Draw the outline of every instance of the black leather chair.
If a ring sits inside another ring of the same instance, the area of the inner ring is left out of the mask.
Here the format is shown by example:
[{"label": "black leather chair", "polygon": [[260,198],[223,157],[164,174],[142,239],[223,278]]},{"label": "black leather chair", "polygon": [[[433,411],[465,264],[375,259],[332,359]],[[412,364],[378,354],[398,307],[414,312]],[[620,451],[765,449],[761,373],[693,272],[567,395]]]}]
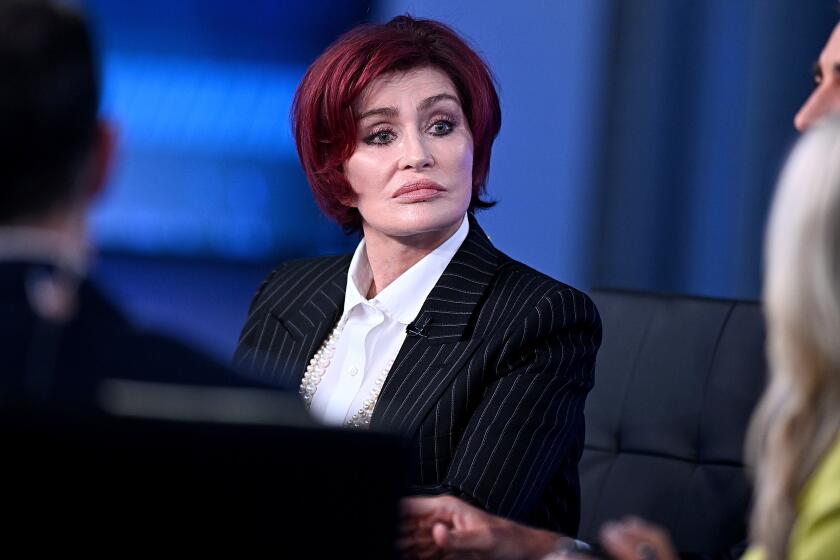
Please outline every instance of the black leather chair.
[{"label": "black leather chair", "polygon": [[726,558],[737,553],[739,544],[745,541],[751,494],[743,463],[744,438],[748,421],[765,383],[764,324],[759,304],[751,302],[602,290],[591,294],[602,316],[604,337],[596,368],[596,384],[586,404],[586,445],[580,465],[582,493],[582,513],[579,537],[595,543],[601,524],[628,515],[640,516],[667,528],[677,548],[688,557]]}]

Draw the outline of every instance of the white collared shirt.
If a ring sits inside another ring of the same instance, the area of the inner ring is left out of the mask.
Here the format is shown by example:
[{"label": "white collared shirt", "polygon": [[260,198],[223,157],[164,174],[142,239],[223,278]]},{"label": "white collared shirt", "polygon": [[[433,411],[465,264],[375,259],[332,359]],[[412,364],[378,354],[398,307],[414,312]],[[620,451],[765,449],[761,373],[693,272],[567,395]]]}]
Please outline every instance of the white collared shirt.
[{"label": "white collared shirt", "polygon": [[373,277],[367,257],[364,238],[358,245],[349,266],[343,315],[346,323],[336,345],[332,359],[312,399],[310,409],[315,417],[329,424],[342,425],[363,407],[364,401],[370,396],[376,381],[396,356],[406,337],[406,328],[418,315],[424,302],[468,234],[469,223],[465,216],[459,229],[446,241],[402,274],[372,299],[366,299]]}]

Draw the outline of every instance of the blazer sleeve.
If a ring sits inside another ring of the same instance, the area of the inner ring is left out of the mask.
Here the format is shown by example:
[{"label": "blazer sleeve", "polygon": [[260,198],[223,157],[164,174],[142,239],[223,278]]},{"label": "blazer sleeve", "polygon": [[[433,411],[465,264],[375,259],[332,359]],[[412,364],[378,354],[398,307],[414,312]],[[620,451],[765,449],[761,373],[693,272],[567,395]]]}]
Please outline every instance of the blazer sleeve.
[{"label": "blazer sleeve", "polygon": [[595,358],[601,339],[601,323],[595,304],[582,292],[565,286],[547,293],[525,316],[525,320],[509,327],[502,340],[502,351],[494,373],[495,380],[488,386],[477,410],[473,413],[454,455],[450,468],[438,491],[455,494],[496,514],[515,519],[525,520],[564,460],[579,461],[584,435],[584,405],[586,396],[592,387]]}]

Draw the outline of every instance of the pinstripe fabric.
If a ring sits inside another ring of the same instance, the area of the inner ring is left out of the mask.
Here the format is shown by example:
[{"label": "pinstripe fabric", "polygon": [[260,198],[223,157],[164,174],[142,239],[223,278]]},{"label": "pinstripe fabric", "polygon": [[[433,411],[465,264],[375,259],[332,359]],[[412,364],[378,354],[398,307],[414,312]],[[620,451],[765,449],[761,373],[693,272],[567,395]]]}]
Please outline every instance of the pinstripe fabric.
[{"label": "pinstripe fabric", "polygon": [[[409,478],[416,493],[452,493],[503,516],[575,535],[579,518],[579,486],[577,469],[584,438],[583,402],[593,383],[594,362],[601,336],[599,315],[592,301],[583,294],[499,253],[473,219],[469,235],[422,306],[416,324],[425,324],[424,336],[408,336],[383,387],[370,428],[400,433],[410,439],[414,455]],[[288,262],[276,269],[258,289],[236,353],[237,366],[292,387],[298,385],[308,361],[340,316],[350,256]]]}]

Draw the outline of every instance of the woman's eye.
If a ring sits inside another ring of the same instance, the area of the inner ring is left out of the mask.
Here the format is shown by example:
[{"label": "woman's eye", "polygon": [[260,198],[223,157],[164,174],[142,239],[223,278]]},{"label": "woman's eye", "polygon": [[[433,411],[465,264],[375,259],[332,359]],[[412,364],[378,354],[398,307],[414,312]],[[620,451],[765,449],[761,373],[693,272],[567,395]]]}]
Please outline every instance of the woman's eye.
[{"label": "woman's eye", "polygon": [[811,71],[813,82],[814,88],[822,83],[823,77],[822,69],[819,62],[815,62],[811,67]]},{"label": "woman's eye", "polygon": [[365,138],[365,142],[370,145],[385,145],[389,144],[393,140],[395,136],[393,132],[389,130],[381,130],[376,132],[375,132]]},{"label": "woman's eye", "polygon": [[433,123],[429,129],[432,134],[438,136],[444,136],[450,133],[454,128],[454,123],[446,120],[440,120]]}]

